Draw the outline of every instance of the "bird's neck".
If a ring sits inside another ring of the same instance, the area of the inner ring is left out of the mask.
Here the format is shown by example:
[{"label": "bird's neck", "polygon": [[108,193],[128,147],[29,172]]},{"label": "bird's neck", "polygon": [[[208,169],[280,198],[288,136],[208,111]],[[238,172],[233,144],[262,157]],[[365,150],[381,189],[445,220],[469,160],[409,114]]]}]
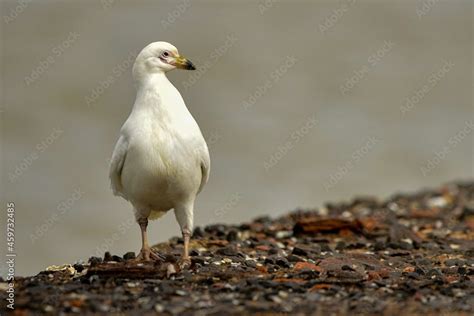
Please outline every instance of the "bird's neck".
[{"label": "bird's neck", "polygon": [[156,73],[149,76],[138,84],[136,100],[133,111],[137,111],[146,110],[147,112],[151,111],[158,115],[165,115],[169,114],[178,115],[182,112],[184,113],[188,111],[179,92],[169,80],[164,73]]},{"label": "bird's neck", "polygon": [[137,95],[144,92],[158,91],[161,89],[166,89],[170,87],[174,87],[167,77],[165,72],[157,72],[157,73],[149,74],[145,77],[142,78],[136,83],[137,87]]}]

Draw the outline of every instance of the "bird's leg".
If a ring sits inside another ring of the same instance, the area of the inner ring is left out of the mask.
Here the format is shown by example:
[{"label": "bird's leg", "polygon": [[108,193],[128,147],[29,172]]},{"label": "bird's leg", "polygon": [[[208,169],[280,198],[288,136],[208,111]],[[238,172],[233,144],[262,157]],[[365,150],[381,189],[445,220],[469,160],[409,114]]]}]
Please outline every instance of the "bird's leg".
[{"label": "bird's leg", "polygon": [[150,261],[151,259],[156,260],[162,260],[162,259],[159,255],[154,252],[153,252],[148,243],[147,232],[148,219],[146,218],[142,218],[138,220],[138,221],[141,231],[142,243],[142,247],[139,255],[137,256],[136,261]]},{"label": "bird's leg", "polygon": [[176,206],[174,210],[176,218],[180,226],[182,234],[184,247],[183,248],[183,253],[181,258],[179,261],[179,265],[182,269],[190,266],[191,262],[189,255],[189,245],[193,227],[193,201],[187,203],[181,204]]},{"label": "bird's leg", "polygon": [[184,229],[182,232],[184,246],[183,249],[182,259],[181,257],[179,264],[182,269],[185,268],[189,267],[191,265],[191,261],[189,255],[189,245],[191,234],[188,229]]},{"label": "bird's leg", "polygon": [[189,260],[189,247],[190,237],[190,233],[186,231],[187,232],[183,232],[183,239],[184,243],[183,258],[185,260]]}]

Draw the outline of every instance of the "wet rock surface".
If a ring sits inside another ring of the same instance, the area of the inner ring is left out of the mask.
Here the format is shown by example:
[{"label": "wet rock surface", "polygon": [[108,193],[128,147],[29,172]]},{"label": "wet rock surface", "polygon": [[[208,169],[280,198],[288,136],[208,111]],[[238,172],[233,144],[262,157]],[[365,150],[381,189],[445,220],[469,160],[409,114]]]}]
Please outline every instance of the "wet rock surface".
[{"label": "wet rock surface", "polygon": [[398,194],[383,202],[373,198],[359,198],[347,203],[331,204],[316,210],[299,210],[275,219],[264,217],[239,225],[214,225],[196,229],[191,245],[191,267],[181,272],[177,264],[182,248],[182,239],[174,238],[153,248],[167,258],[162,262],[140,264],[134,263],[135,253],[121,255],[106,253],[103,258],[93,257],[85,263],[63,266],[53,266],[33,277],[18,277],[16,285],[16,315],[49,314],[81,314],[180,315],[263,314],[322,315],[331,314],[404,315],[419,314],[472,315],[474,309],[474,183],[459,183],[411,194]]}]

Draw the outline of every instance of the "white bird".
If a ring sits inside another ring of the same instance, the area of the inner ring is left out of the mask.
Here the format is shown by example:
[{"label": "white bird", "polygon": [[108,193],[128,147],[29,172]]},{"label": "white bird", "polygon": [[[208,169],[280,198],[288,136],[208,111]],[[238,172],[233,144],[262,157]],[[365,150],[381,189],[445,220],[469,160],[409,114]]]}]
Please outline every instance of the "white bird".
[{"label": "white bird", "polygon": [[172,209],[180,226],[184,243],[184,248],[181,264],[189,264],[189,242],[193,229],[193,221],[194,205],[196,197],[208,180],[210,169],[210,159],[207,145],[198,125],[188,110],[180,93],[168,79],[166,73],[176,68],[195,70],[193,63],[178,54],[177,48],[166,42],[154,42],[145,47],[138,55],[133,66],[133,76],[137,90],[136,98],[131,113],[121,129],[119,137],[112,156],[109,175],[114,194],[123,197],[132,204],[137,222],[141,229],[142,247],[137,259],[147,261],[151,259],[157,260],[161,257],[150,249],[147,238],[148,219],[157,219]]}]

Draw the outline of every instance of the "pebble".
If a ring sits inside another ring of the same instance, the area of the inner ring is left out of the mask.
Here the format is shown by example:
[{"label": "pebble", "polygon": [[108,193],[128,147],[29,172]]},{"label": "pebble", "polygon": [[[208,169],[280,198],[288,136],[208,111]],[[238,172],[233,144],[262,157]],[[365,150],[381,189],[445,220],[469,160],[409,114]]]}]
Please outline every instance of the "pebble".
[{"label": "pebble", "polygon": [[132,260],[136,258],[135,253],[136,252],[128,252],[124,254],[123,259],[128,260]]}]

